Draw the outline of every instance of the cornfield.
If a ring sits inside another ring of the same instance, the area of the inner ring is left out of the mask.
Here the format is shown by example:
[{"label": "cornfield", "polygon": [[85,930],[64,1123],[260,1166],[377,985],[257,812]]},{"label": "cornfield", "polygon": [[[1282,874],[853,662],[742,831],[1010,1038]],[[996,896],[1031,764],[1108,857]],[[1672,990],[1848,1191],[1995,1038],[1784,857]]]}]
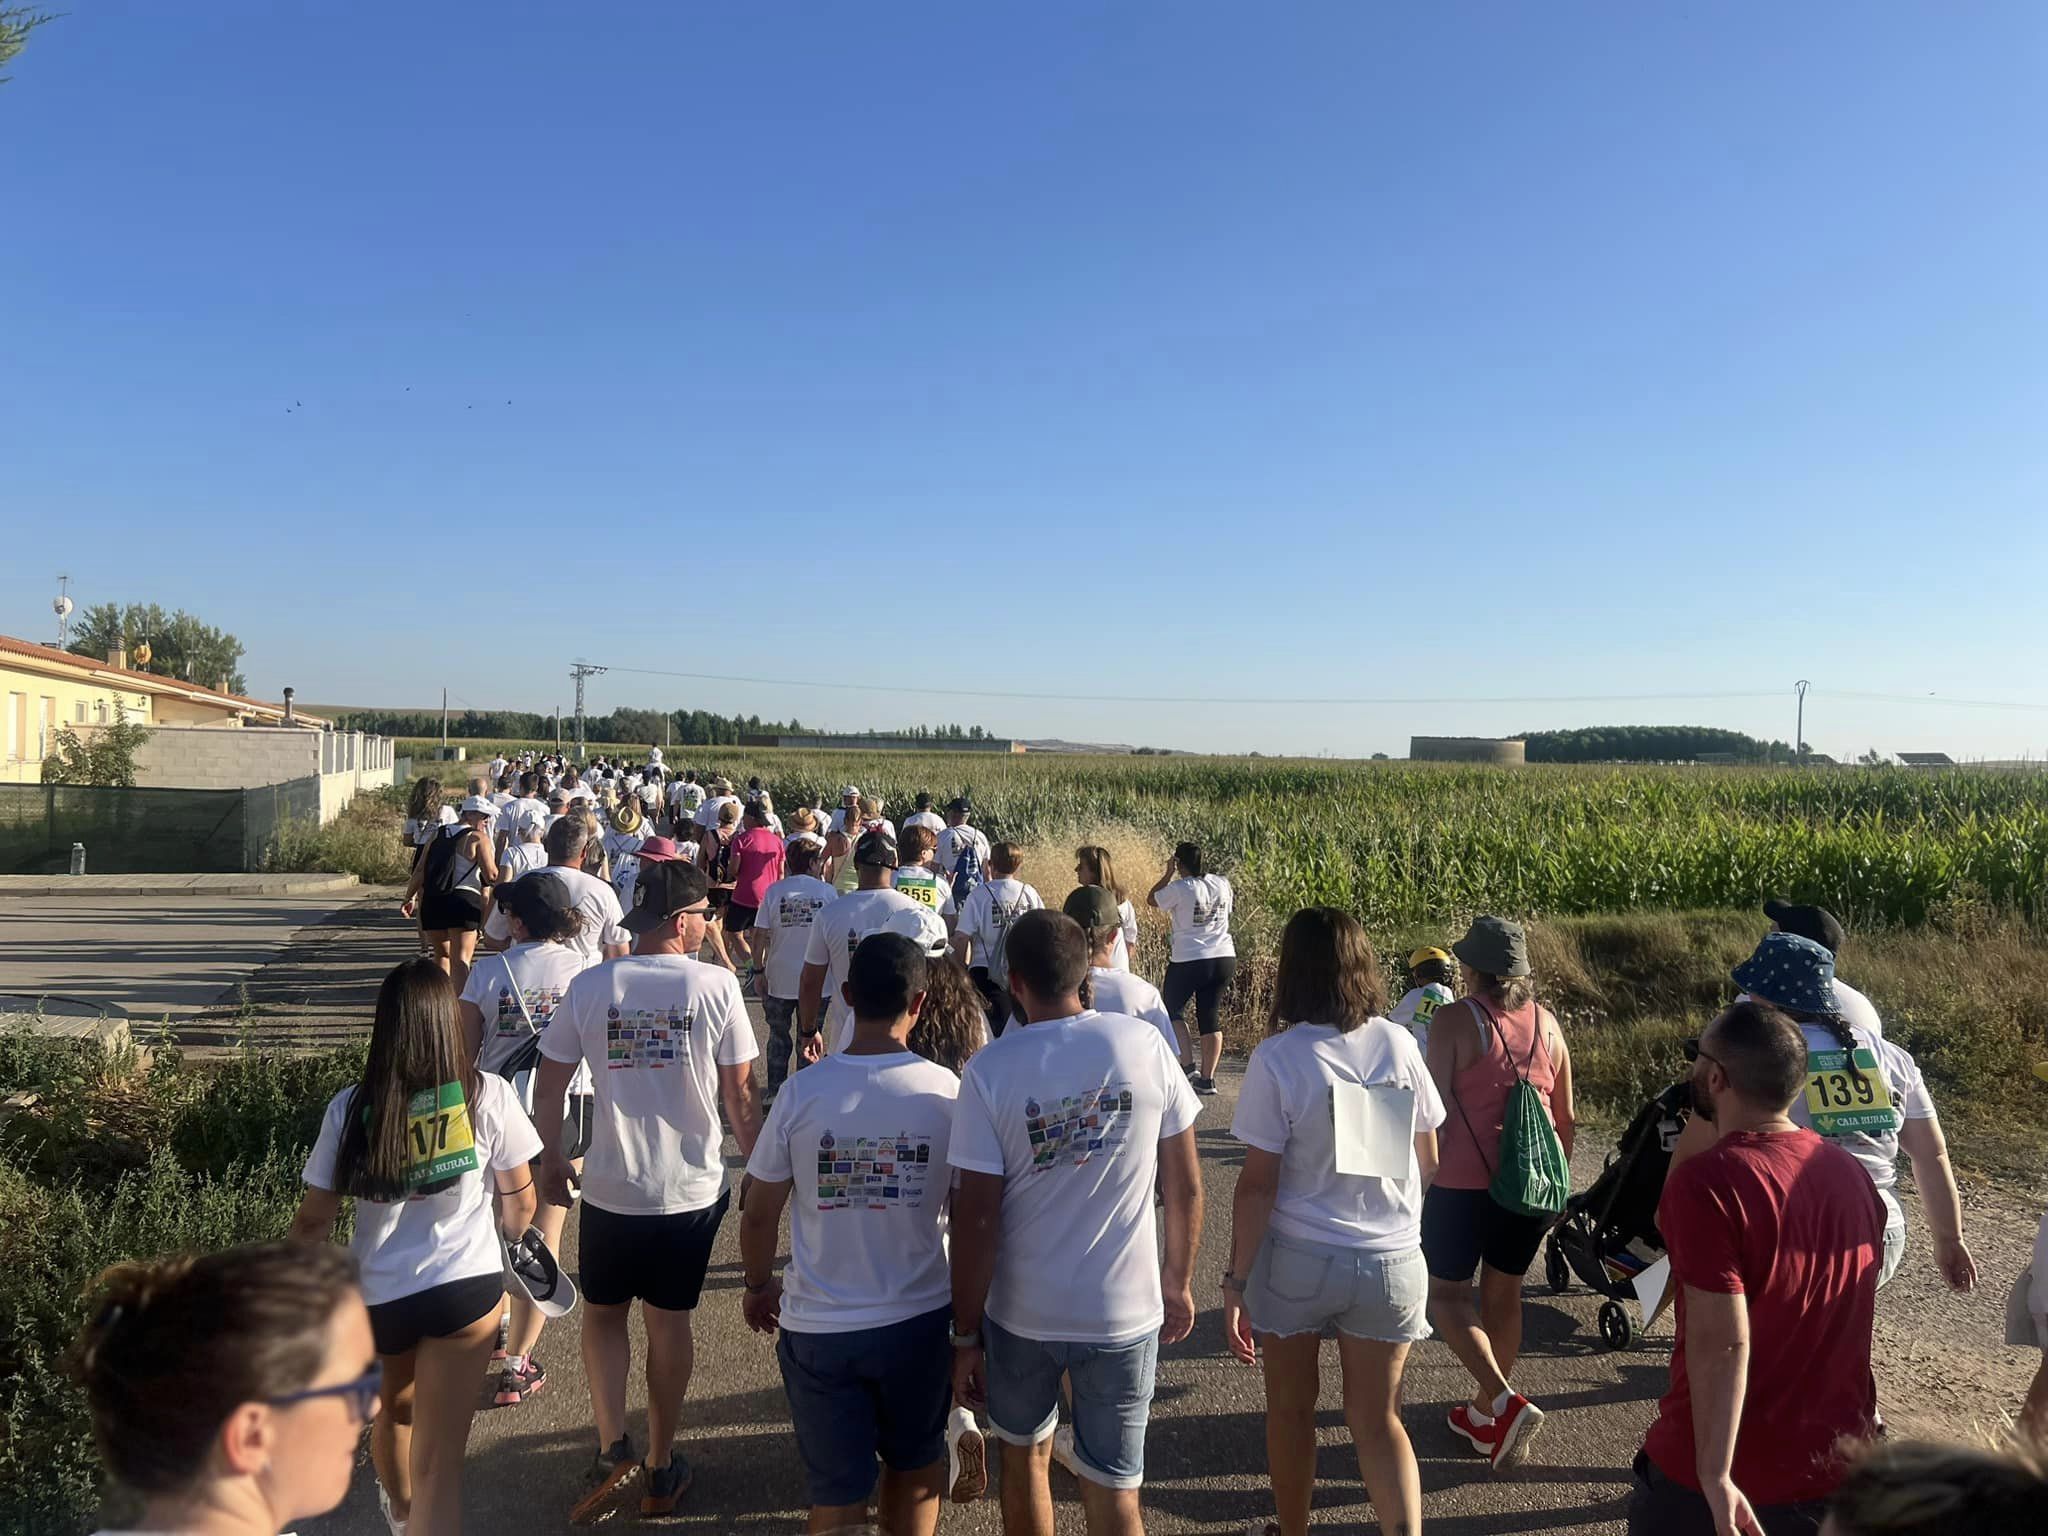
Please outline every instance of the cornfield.
[{"label": "cornfield", "polygon": [[[985,832],[1030,844],[1086,839],[1120,824],[1162,850],[1192,839],[1238,887],[1240,912],[1262,925],[1309,903],[1342,905],[1374,927],[1450,918],[1481,911],[1558,915],[1754,907],[1769,894],[1826,905],[1859,928],[1915,926],[1958,908],[1986,909],[2039,923],[2048,904],[2048,770],[1917,772],[1901,769],[1489,768],[1399,763],[845,752],[674,747],[668,761],[741,781],[758,774],[784,810],[800,803],[834,805],[846,782],[878,795],[899,819],[915,793],[970,794]],[[1125,883],[1149,883],[1153,870],[1125,870]],[[1049,876],[1045,891],[1055,899],[1065,886]]]}]

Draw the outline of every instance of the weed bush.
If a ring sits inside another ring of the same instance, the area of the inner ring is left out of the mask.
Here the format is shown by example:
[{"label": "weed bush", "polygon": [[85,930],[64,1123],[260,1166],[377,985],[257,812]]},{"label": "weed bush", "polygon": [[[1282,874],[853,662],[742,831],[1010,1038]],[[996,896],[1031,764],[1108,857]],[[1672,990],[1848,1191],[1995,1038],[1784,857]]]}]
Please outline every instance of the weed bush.
[{"label": "weed bush", "polygon": [[13,1110],[0,1120],[0,1270],[9,1280],[0,1290],[0,1530],[68,1536],[89,1529],[98,1498],[98,1477],[83,1400],[63,1374],[62,1355],[83,1321],[84,1303],[97,1274],[117,1261],[187,1249],[206,1249],[284,1234],[299,1197],[299,1174],[328,1098],[362,1069],[361,1048],[305,1058],[246,1052],[215,1068],[191,1065],[168,1047],[152,1053],[40,1039],[19,1028],[0,1033],[0,1096]]},{"label": "weed bush", "polygon": [[412,869],[401,835],[403,790],[394,807],[388,790],[361,795],[324,827],[302,818],[282,823],[264,864],[270,872],[327,872],[353,874],[366,885],[404,884]]}]

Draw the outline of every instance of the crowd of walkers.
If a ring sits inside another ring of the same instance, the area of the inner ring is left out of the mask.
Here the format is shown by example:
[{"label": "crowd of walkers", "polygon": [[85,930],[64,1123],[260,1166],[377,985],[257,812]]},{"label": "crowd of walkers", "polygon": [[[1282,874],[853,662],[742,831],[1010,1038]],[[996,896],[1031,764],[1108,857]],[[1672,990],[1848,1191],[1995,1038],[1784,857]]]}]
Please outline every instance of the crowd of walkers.
[{"label": "crowd of walkers", "polygon": [[[713,1241],[737,1205],[744,1323],[773,1338],[815,1532],[868,1529],[920,1536],[996,1480],[1008,1536],[1050,1536],[1054,1463],[1075,1475],[1094,1536],[1143,1530],[1147,1432],[1159,1350],[1191,1335],[1205,1202],[1195,1132],[1220,1067],[1234,892],[1193,841],[1180,844],[1143,897],[1171,926],[1160,985],[1136,975],[1141,929],[1107,848],[1076,849],[1072,892],[1053,910],[1024,878],[1024,849],[975,829],[970,800],[920,798],[899,829],[860,788],[782,813],[765,785],[667,771],[656,752],[640,764],[497,761],[455,802],[423,780],[406,818],[421,953],[383,981],[362,1077],[327,1105],[288,1241],[110,1271],[74,1355],[109,1473],[144,1504],[136,1533],[276,1533],[341,1501],[364,1424],[390,1531],[436,1536],[461,1530],[462,1464],[482,1378],[505,1411],[545,1388],[548,1323],[574,1310],[592,1421],[591,1460],[567,1522],[677,1512],[694,1478],[680,1430]],[[1323,1340],[1334,1334],[1345,1423],[1381,1530],[1421,1531],[1427,1510],[1401,1398],[1407,1357],[1434,1332],[1472,1379],[1447,1428],[1498,1473],[1527,1461],[1545,1410],[1517,1387],[1525,1277],[1565,1208],[1576,1123],[1570,1043],[1540,1000],[1524,930],[1483,915],[1453,945],[1414,952],[1398,1004],[1363,926],[1337,908],[1309,907],[1284,925],[1265,1036],[1247,1059],[1229,1133],[1242,1147],[1218,1305],[1229,1353],[1262,1370],[1272,1507],[1253,1536],[1303,1536],[1314,1497]],[[2048,1435],[2048,1252],[2013,1288],[2008,1339],[2044,1351],[2015,1445],[1993,1450],[1886,1442],[1871,1368],[1876,1297],[1908,1250],[1896,1165],[1910,1160],[1942,1279],[1961,1292],[1978,1283],[1937,1113],[1915,1061],[1835,970],[1844,931],[1820,908],[1771,903],[1772,929],[1730,979],[1739,995],[1687,1046],[1690,1115],[1673,1139],[1654,1228],[1677,1318],[1669,1384],[1633,1466],[1633,1536],[1753,1532],[1882,1536],[2048,1530],[2040,1438]],[[645,1446],[628,1433],[635,1305],[644,1333]],[[580,1205],[573,1280],[554,1257]],[[328,1244],[347,1201],[355,1212],[346,1254]],[[726,1137],[745,1164],[729,1186]]]}]

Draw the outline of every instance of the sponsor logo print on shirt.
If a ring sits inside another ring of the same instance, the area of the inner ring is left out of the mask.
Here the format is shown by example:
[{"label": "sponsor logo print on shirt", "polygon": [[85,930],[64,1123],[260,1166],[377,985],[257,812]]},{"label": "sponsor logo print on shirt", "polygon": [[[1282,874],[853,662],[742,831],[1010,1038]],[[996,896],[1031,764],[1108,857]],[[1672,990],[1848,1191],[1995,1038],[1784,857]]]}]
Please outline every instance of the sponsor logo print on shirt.
[{"label": "sponsor logo print on shirt", "polygon": [[778,926],[785,928],[811,925],[824,903],[815,897],[789,897],[785,896],[780,903]]},{"label": "sponsor logo print on shirt", "polygon": [[851,1209],[881,1210],[922,1207],[932,1158],[931,1137],[903,1131],[892,1137],[858,1137],[848,1145],[828,1130],[821,1135],[817,1157],[817,1208],[820,1212]]},{"label": "sponsor logo print on shirt", "polygon": [[[547,1026],[563,994],[562,987],[543,987],[521,989],[527,1013],[532,1017],[533,1032],[538,1032]],[[521,1014],[519,1001],[511,988],[502,988],[498,991],[494,1031],[501,1038],[527,1033],[525,1016]]]},{"label": "sponsor logo print on shirt", "polygon": [[1037,1098],[1028,1098],[1024,1106],[1026,1134],[1032,1149],[1034,1173],[1061,1165],[1079,1167],[1098,1157],[1114,1158],[1124,1151],[1134,1096],[1129,1086],[1106,1084],[1098,1090],[1062,1098],[1043,1106]]},{"label": "sponsor logo print on shirt", "polygon": [[672,1005],[668,1010],[636,1010],[622,1013],[616,1006],[607,1010],[607,1069],[689,1067],[689,1033],[694,1020],[694,1011],[685,1012]]}]

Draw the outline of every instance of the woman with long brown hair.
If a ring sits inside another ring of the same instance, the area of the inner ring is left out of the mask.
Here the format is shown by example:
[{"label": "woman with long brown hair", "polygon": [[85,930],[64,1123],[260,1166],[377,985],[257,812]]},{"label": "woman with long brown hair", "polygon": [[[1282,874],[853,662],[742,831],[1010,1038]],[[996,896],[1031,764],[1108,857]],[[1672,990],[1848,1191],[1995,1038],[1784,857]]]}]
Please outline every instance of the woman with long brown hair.
[{"label": "woman with long brown hair", "polygon": [[1383,1017],[1387,998],[1376,956],[1361,925],[1339,909],[1319,907],[1297,911],[1282,934],[1268,1036],[1250,1055],[1231,1131],[1246,1149],[1234,1200],[1231,1263],[1223,1280],[1225,1336],[1232,1353],[1248,1364],[1263,1357],[1267,1406],[1266,1439],[1277,1518],[1263,1522],[1263,1536],[1300,1536],[1308,1529],[1315,1469],[1315,1423],[1322,1331],[1336,1328],[1346,1417],[1364,1481],[1383,1531],[1408,1531],[1422,1526],[1419,1467],[1399,1414],[1399,1389],[1408,1349],[1427,1335],[1428,1278],[1420,1244],[1423,1192],[1434,1173],[1444,1108],[1412,1036]]},{"label": "woman with long brown hair", "polygon": [[353,1263],[339,1250],[271,1243],[114,1266],[99,1278],[88,1323],[72,1347],[68,1365],[86,1398],[103,1464],[113,1484],[140,1503],[139,1532],[214,1532],[219,1536],[269,1536],[336,1508],[347,1492],[364,1423],[378,1412],[379,1369]]},{"label": "woman with long brown hair", "polygon": [[1113,858],[1107,848],[1097,845],[1082,845],[1075,850],[1075,877],[1078,886],[1101,886],[1111,893],[1116,904],[1118,923],[1111,949],[1108,970],[1133,971],[1132,959],[1138,940],[1138,928],[1135,910],[1116,876]]},{"label": "woman with long brown hair", "polygon": [[395,1533],[435,1536],[460,1530],[460,1469],[480,1379],[489,1360],[504,1297],[505,1242],[523,1235],[537,1207],[528,1163],[542,1151],[538,1136],[506,1080],[478,1070],[460,1027],[456,993],[439,967],[424,958],[395,967],[380,987],[364,1077],[332,1098],[304,1172],[306,1189],[290,1235],[299,1242],[324,1243],[347,1197],[356,1200],[353,1240],[380,1368],[383,1411],[373,1428],[372,1449],[386,1519]]}]

